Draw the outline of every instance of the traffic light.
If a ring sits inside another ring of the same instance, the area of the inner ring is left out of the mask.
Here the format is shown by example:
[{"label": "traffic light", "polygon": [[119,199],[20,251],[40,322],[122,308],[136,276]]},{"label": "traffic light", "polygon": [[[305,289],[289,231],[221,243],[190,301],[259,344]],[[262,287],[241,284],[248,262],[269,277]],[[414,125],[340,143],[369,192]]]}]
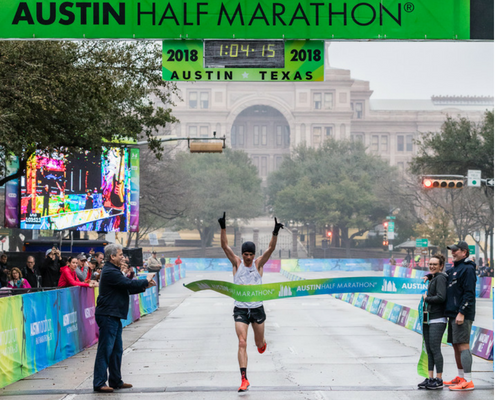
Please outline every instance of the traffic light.
[{"label": "traffic light", "polygon": [[428,189],[438,188],[455,189],[459,189],[463,188],[464,184],[464,179],[453,179],[431,178],[426,177],[422,179],[422,184],[423,188]]},{"label": "traffic light", "polygon": [[222,153],[223,149],[223,143],[221,142],[191,142],[189,148],[190,146],[190,152],[193,153]]},{"label": "traffic light", "polygon": [[332,236],[332,232],[331,230],[327,230],[326,233],[326,238],[331,240]]},{"label": "traffic light", "polygon": [[383,237],[383,243],[382,241],[383,246],[388,246],[388,221],[384,221],[383,224],[383,230],[384,228]]}]

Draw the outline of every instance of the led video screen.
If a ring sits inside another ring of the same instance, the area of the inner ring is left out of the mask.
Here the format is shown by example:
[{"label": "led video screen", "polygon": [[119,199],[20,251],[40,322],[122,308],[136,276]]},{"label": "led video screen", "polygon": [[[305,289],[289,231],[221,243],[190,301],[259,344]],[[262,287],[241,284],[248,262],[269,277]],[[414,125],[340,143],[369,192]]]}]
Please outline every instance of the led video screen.
[{"label": "led video screen", "polygon": [[76,155],[52,154],[48,156],[40,152],[31,157],[27,164],[26,175],[20,178],[20,229],[74,230],[106,232],[115,231],[125,232],[138,230],[139,217],[138,213],[139,201],[139,149],[113,148],[103,148],[101,153],[86,151]]}]

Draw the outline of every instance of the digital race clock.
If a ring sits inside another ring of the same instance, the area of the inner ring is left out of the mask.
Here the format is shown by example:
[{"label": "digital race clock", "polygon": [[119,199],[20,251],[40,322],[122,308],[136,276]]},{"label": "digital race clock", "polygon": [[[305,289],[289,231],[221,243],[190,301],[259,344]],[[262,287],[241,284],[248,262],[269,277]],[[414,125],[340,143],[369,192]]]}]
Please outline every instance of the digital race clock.
[{"label": "digital race clock", "polygon": [[204,40],[204,68],[285,68],[284,45],[284,40]]}]

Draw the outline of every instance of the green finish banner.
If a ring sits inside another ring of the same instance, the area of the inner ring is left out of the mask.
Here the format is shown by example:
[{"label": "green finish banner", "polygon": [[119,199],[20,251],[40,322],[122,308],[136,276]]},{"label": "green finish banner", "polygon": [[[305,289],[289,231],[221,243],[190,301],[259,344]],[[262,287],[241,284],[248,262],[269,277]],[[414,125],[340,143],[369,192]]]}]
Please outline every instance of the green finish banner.
[{"label": "green finish banner", "polygon": [[[411,1],[385,0],[334,0],[323,2],[289,0],[282,2],[278,0],[177,0],[163,1],[141,0],[115,0],[84,2],[70,2],[63,0],[1,0],[0,5],[0,38],[9,39],[204,39],[323,39],[460,40],[493,38],[489,23],[493,32],[493,12],[473,10],[475,0]],[[488,19],[488,25],[477,24],[478,19]],[[479,31],[473,37],[472,25],[477,26]]]},{"label": "green finish banner", "polygon": [[204,280],[192,282],[184,286],[193,291],[212,290],[242,302],[251,302],[271,300],[283,298],[340,293],[356,293],[360,292],[369,293],[421,294],[428,287],[421,279],[382,277],[345,277],[343,278],[338,278],[303,280],[273,283],[258,285],[239,285],[224,281]]},{"label": "green finish banner", "polygon": [[[225,41],[220,45],[214,47],[215,54],[205,58],[203,41],[197,40],[187,40],[175,41],[163,41],[162,72],[162,79],[168,81],[242,81],[246,82],[253,81],[260,82],[264,81],[295,82],[324,81],[324,41],[297,41],[293,40],[282,42],[283,46],[278,55],[270,42],[260,41],[248,44],[244,41]],[[268,63],[276,57],[280,62],[283,68],[261,67],[264,63]],[[225,68],[219,64],[219,68],[208,68],[204,65],[215,65],[212,63],[222,63],[232,66]],[[251,68],[253,64],[261,68]]]}]

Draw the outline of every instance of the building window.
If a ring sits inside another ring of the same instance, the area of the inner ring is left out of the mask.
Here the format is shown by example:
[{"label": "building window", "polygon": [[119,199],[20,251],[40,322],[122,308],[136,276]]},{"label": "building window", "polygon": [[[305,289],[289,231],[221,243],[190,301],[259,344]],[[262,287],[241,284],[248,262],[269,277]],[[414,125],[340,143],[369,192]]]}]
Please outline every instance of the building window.
[{"label": "building window", "polygon": [[189,136],[192,137],[197,137],[197,126],[189,126]]},{"label": "building window", "polygon": [[253,145],[258,146],[259,146],[260,142],[260,137],[259,126],[254,126],[253,129]]},{"label": "building window", "polygon": [[231,133],[231,143],[232,147],[236,147],[237,143],[237,137],[236,126],[232,126]]},{"label": "building window", "polygon": [[404,151],[404,136],[402,135],[397,135],[397,151],[402,152]]},{"label": "building window", "polygon": [[208,137],[208,127],[206,126],[200,126],[200,137]]},{"label": "building window", "polygon": [[324,93],[324,101],[323,108],[326,109],[332,109],[333,107],[333,93]]},{"label": "building window", "polygon": [[320,93],[314,93],[313,95],[314,105],[314,109],[321,109],[322,107],[322,94]]},{"label": "building window", "polygon": [[189,95],[189,108],[194,109],[196,109],[198,106],[198,93],[196,92],[190,92]]},{"label": "building window", "polygon": [[351,108],[353,112],[353,118],[356,119],[362,119],[363,117],[363,103],[361,102],[356,102],[352,103],[351,101]]},{"label": "building window", "polygon": [[276,125],[276,145],[277,147],[281,147],[283,142],[282,133],[282,126],[278,125],[277,127]]},{"label": "building window", "polygon": [[361,133],[353,133],[355,134],[351,134],[351,140],[357,142],[364,143],[364,135]]},{"label": "building window", "polygon": [[278,155],[275,159],[275,170],[278,170],[280,167],[282,163],[283,159],[283,157],[279,156]]},{"label": "building window", "polygon": [[321,144],[322,128],[320,127],[313,127],[313,146],[315,147],[320,145]]},{"label": "building window", "polygon": [[240,146],[244,146],[244,126],[242,125],[238,126],[237,127],[237,145]]},{"label": "building window", "polygon": [[301,142],[304,143],[306,142],[306,128],[305,124],[301,124]]},{"label": "building window", "polygon": [[371,151],[377,153],[379,149],[378,144],[379,146],[379,136],[377,135],[372,135],[371,138]]},{"label": "building window", "polygon": [[261,176],[267,176],[267,157],[265,156],[263,157],[261,157]]},{"label": "building window", "polygon": [[259,174],[259,157],[257,156],[253,156],[252,159],[253,164],[257,169]]},{"label": "building window", "polygon": [[289,147],[290,145],[290,130],[289,126],[285,126],[284,129],[284,147]]},{"label": "building window", "polygon": [[315,92],[314,94],[313,92],[313,97],[314,109],[333,109],[334,95],[332,92]]},{"label": "building window", "polygon": [[261,126],[261,144],[262,146],[266,146],[267,144],[267,126]]},{"label": "building window", "polygon": [[413,135],[406,135],[406,151],[408,152],[412,152],[413,150]]},{"label": "building window", "polygon": [[208,109],[209,107],[209,93],[207,92],[200,92],[200,108],[203,109]]},{"label": "building window", "polygon": [[324,128],[324,135],[325,139],[329,139],[329,138],[333,137],[333,127],[331,126],[327,126],[325,127]]},{"label": "building window", "polygon": [[340,129],[340,137],[341,139],[345,139],[346,137],[346,126],[345,124],[341,124]]},{"label": "building window", "polygon": [[389,148],[388,137],[387,135],[382,135],[381,138],[380,150],[383,154],[383,152],[387,153],[389,152]]}]

